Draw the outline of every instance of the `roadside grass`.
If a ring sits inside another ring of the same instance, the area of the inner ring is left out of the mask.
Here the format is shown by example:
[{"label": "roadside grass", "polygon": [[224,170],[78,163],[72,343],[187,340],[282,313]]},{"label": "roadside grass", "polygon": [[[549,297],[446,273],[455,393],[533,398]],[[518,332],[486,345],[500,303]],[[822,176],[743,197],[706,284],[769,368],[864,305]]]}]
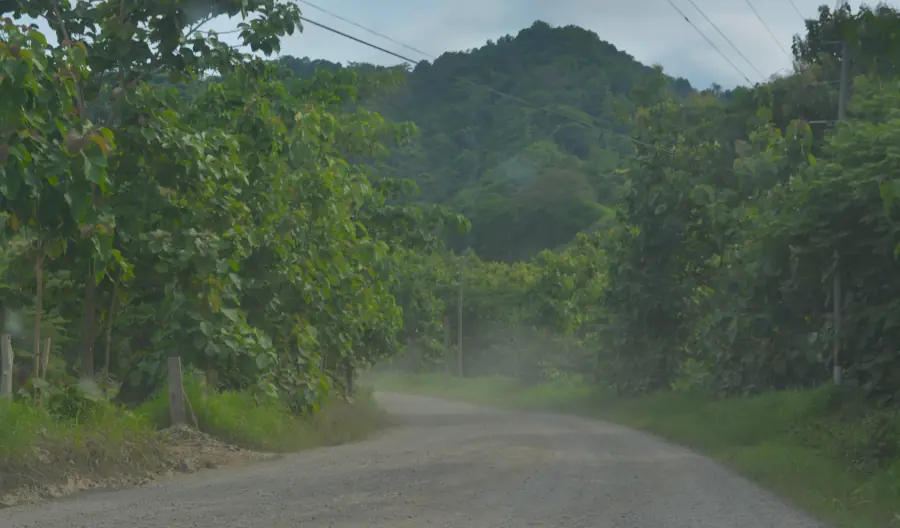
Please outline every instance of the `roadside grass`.
[{"label": "roadside grass", "polygon": [[[160,431],[169,426],[168,396],[165,391],[136,409],[128,410],[106,402],[94,402],[72,416],[61,416],[27,403],[0,401],[0,497],[30,490],[29,495],[43,495],[50,489],[63,489],[71,479],[95,482],[112,477],[125,482],[169,469],[174,463],[170,448]],[[283,453],[359,440],[387,424],[387,415],[376,405],[370,388],[360,387],[353,405],[335,397],[327,399],[316,414],[301,417],[292,414],[278,401],[257,402],[247,393],[210,391],[196,378],[185,378],[185,389],[197,419],[200,430],[226,443],[253,450]]]},{"label": "roadside grass", "polygon": [[59,419],[43,409],[22,403],[0,402],[0,495],[24,487],[64,483],[71,475],[94,480],[122,474],[136,475],[161,469],[165,462],[165,447],[158,436],[154,424],[146,417],[102,402],[71,419]]},{"label": "roadside grass", "polygon": [[[217,392],[209,390],[197,378],[185,377],[185,392],[196,417],[199,430],[230,444],[249,449],[274,452],[288,452],[358,440],[386,424],[386,414],[376,405],[370,388],[360,387],[355,398],[355,403],[351,404],[338,397],[331,397],[325,401],[318,412],[310,416],[299,417],[291,413],[283,403],[275,400],[257,402],[250,394],[242,392]],[[164,391],[138,408],[138,412],[147,416],[160,427],[167,427],[169,423],[168,393]]]},{"label": "roadside grass", "polygon": [[507,378],[493,377],[462,379],[430,374],[381,373],[372,377],[377,389],[440,397],[522,410],[557,411],[606,420],[646,431],[706,454],[754,480],[799,507],[837,526],[852,528],[888,528],[900,525],[900,412],[875,409],[851,392],[826,388],[808,391],[785,391],[744,398],[713,399],[695,394],[666,392],[639,397],[624,397],[598,394],[584,385],[560,382],[527,386]]}]

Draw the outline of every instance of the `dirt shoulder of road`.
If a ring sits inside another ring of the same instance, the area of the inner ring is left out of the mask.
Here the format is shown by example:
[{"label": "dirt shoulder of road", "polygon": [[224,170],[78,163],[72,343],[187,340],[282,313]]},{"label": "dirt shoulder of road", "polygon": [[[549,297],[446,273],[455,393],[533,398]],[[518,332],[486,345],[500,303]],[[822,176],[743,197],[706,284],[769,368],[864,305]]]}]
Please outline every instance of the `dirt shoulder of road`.
[{"label": "dirt shoulder of road", "polygon": [[199,396],[195,399],[199,429],[181,425],[157,430],[153,416],[155,408],[133,412],[103,407],[99,416],[86,417],[82,422],[61,422],[24,405],[5,406],[0,412],[0,427],[7,427],[6,433],[0,436],[0,509],[57,498],[92,489],[120,489],[173,478],[178,475],[243,465],[273,459],[284,453],[360,440],[388,425],[386,414],[376,405],[370,391],[365,391],[352,403],[337,399],[326,402],[318,413],[309,417],[297,417],[283,411],[264,407],[252,408],[249,400],[223,397],[218,401],[205,400]]},{"label": "dirt shoulder of road", "polygon": [[94,489],[115,489],[141,485],[176,475],[272,459],[278,454],[254,451],[227,444],[187,426],[176,426],[159,432],[157,438],[147,438],[139,445],[132,445],[134,452],[125,457],[117,456],[104,461],[103,445],[98,444],[93,452],[95,457],[72,456],[73,449],[63,447],[57,451],[47,447],[35,447],[35,456],[26,463],[12,465],[0,475],[0,488],[5,491],[0,497],[0,508],[32,503],[48,499],[63,497],[77,492]]}]

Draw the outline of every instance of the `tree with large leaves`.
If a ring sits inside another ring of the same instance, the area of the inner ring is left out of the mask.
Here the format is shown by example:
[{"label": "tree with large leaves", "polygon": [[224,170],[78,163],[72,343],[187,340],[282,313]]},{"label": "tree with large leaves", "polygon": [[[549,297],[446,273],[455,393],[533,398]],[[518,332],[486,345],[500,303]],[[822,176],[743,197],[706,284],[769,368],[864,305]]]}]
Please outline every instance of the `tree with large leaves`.
[{"label": "tree with large leaves", "polygon": [[[81,312],[80,353],[69,361],[82,378],[92,378],[100,344],[105,351],[104,368],[122,381],[121,401],[139,401],[154,389],[162,376],[165,356],[179,355],[190,365],[204,370],[218,387],[254,387],[284,396],[299,409],[315,405],[346,364],[367,363],[396,352],[403,318],[396,299],[398,267],[404,251],[439,249],[442,225],[461,222],[454,215],[391,203],[396,184],[388,178],[372,179],[364,167],[346,159],[367,159],[384,151],[381,141],[409,133],[368,112],[343,113],[361,90],[357,76],[322,74],[306,82],[288,77],[277,64],[242,54],[200,27],[214,16],[238,16],[241,43],[264,54],[277,51],[280,37],[297,29],[300,14],[293,2],[270,0],[251,2],[62,2],[37,0],[0,6],[14,15],[45,19],[57,34],[58,45],[50,47],[37,31],[7,23],[1,52],[15,61],[3,63],[15,76],[0,86],[4,101],[26,103],[2,107],[17,127],[7,132],[1,186],[6,225],[13,231],[25,224],[48,257],[45,270],[52,276],[76,277],[70,287],[83,289],[80,303],[60,294],[51,307],[71,321]],[[165,75],[179,86],[158,82]]]}]

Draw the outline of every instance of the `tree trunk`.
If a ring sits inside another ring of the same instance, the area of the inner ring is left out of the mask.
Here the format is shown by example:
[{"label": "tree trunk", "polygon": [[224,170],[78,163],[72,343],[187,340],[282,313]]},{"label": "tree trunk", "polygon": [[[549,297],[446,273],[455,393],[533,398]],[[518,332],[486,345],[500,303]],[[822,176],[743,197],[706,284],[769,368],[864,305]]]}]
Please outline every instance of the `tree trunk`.
[{"label": "tree trunk", "polygon": [[92,378],[94,374],[94,344],[95,338],[94,331],[96,312],[96,280],[93,271],[93,266],[89,266],[88,274],[86,281],[83,310],[82,333],[82,340],[79,357],[80,361],[79,377],[82,379]]},{"label": "tree trunk", "polygon": [[117,300],[119,281],[115,281],[113,287],[112,296],[106,322],[107,326],[106,332],[105,353],[105,357],[103,370],[104,378],[108,378],[111,359],[111,336],[114,320],[114,316]]},{"label": "tree trunk", "polygon": [[43,250],[39,245],[38,254],[35,263],[35,269],[36,277],[35,282],[36,286],[35,303],[35,315],[33,341],[34,352],[33,363],[33,377],[37,378],[41,378],[41,334],[43,290]]}]

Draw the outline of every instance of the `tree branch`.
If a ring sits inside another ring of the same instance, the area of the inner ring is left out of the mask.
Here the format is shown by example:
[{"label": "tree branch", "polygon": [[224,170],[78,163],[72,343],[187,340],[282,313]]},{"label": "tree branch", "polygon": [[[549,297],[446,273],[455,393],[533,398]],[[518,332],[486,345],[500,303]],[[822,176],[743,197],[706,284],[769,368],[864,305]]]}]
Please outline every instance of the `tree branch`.
[{"label": "tree branch", "polygon": [[[57,23],[59,26],[58,32],[60,32],[64,39],[64,41],[72,42],[61,13],[58,0],[53,0],[52,6],[54,15]],[[72,76],[75,84],[79,117],[84,118],[85,110],[83,91],[78,78],[73,74]]]},{"label": "tree branch", "polygon": [[203,18],[196,22],[193,27],[189,28],[185,34],[185,38],[189,37],[194,33],[198,31],[204,25],[210,21],[214,18],[212,14],[208,14]]}]

